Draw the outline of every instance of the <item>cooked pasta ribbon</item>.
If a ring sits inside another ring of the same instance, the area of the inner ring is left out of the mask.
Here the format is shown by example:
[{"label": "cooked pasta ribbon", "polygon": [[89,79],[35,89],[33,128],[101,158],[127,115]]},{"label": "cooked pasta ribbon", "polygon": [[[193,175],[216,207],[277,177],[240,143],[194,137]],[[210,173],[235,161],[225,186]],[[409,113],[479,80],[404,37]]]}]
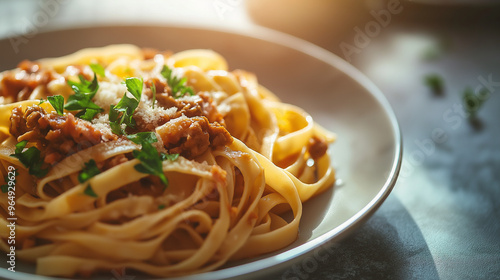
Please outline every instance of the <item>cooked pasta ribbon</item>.
[{"label": "cooked pasta ribbon", "polygon": [[[13,245],[20,260],[36,263],[36,274],[66,277],[84,276],[127,267],[159,278],[212,271],[234,260],[250,258],[284,248],[296,240],[305,201],[334,185],[335,175],[327,148],[335,139],[335,135],[315,123],[310,115],[301,108],[281,102],[278,97],[258,83],[254,74],[241,70],[229,71],[227,62],[221,55],[210,50],[191,50],[175,53],[144,49],[131,45],[113,45],[100,48],[84,49],[68,56],[21,62],[18,68],[0,73],[0,171],[3,181],[8,182],[15,167],[15,211],[10,211],[7,184],[0,195],[0,248],[7,253]],[[9,219],[14,214],[16,219],[16,244],[9,243]],[[64,96],[64,104],[56,104],[50,96]],[[141,85],[134,89],[130,78]]]}]

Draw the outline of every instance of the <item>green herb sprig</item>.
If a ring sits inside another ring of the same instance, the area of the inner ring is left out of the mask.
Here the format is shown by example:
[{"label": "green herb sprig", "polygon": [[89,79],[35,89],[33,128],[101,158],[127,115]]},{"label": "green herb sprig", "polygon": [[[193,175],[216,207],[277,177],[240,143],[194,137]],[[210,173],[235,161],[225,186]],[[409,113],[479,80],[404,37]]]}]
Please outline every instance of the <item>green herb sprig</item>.
[{"label": "green herb sprig", "polygon": [[13,182],[14,187],[15,186],[17,177],[20,174],[17,171],[17,169],[14,169],[14,177],[12,181],[9,177],[10,176],[5,175],[4,178],[5,184],[0,186],[2,193],[7,193],[9,190],[9,186],[10,188],[9,182]]},{"label": "green herb sprig", "polygon": [[[8,189],[9,185],[7,184],[3,184],[5,185],[0,186],[0,188],[2,192],[3,193],[7,193],[8,191]],[[7,183],[8,183],[7,179],[6,182]]]},{"label": "green herb sprig", "polygon": [[43,169],[42,166],[44,161],[41,157],[41,152],[35,147],[29,147],[28,149],[24,150],[28,142],[29,141],[25,140],[20,142],[15,145],[16,149],[15,148],[15,153],[10,155],[11,156],[17,158],[25,167],[29,169],[29,174],[33,175],[39,178],[44,177],[48,172],[48,168]]},{"label": "green herb sprig", "polygon": [[154,110],[156,98],[156,87],[153,81],[151,88],[152,94],[152,107]]},{"label": "green herb sprig", "polygon": [[133,98],[128,97],[126,93],[124,94],[122,98],[117,105],[111,105],[109,115],[110,126],[113,132],[114,133],[120,135],[126,134],[125,130],[122,128],[122,124],[126,124],[126,127],[135,128],[136,123],[133,118],[133,114],[135,110],[138,106],[141,98],[143,85],[143,80],[138,78],[133,77],[131,78],[127,78],[125,82],[128,91],[132,94]]},{"label": "green herb sprig", "polygon": [[[84,166],[78,175],[78,179],[80,183],[84,183],[85,182],[96,175],[100,173],[100,171],[96,164],[95,160],[92,159],[85,163],[84,162]],[[93,197],[98,197],[98,196],[92,188],[90,184],[90,182],[85,189],[83,194]]]},{"label": "green herb sprig", "polygon": [[71,81],[68,81],[68,83],[75,93],[75,94],[68,97],[68,100],[64,107],[64,109],[72,111],[81,110],[75,115],[82,119],[90,121],[94,118],[96,114],[103,111],[103,109],[91,101],[97,92],[99,88],[97,77],[96,73],[94,73],[94,77],[92,81],[87,81],[83,75],[79,75],[80,83]]},{"label": "green herb sprig", "polygon": [[48,96],[47,98],[50,104],[51,104],[58,114],[62,116],[64,113],[64,97],[60,95],[55,95],[57,96]]},{"label": "green herb sprig", "polygon": [[172,91],[172,96],[176,99],[182,97],[187,93],[191,94],[189,95],[194,95],[194,90],[190,87],[185,85],[187,78],[183,78],[179,79],[179,78],[173,75],[172,70],[168,66],[164,65],[161,71],[161,75],[165,78]]},{"label": "green herb sprig", "polygon": [[78,179],[80,183],[82,183],[88,180],[96,175],[100,173],[100,171],[97,166],[95,160],[92,159],[85,163],[84,162],[84,166],[80,172],[78,176]]},{"label": "green herb sprig", "polygon": [[89,65],[93,72],[102,77],[105,77],[105,68],[101,65],[97,63],[92,63]]},{"label": "green herb sprig", "polygon": [[441,95],[443,93],[444,87],[444,82],[441,76],[437,74],[429,74],[424,77],[424,83],[430,88],[433,93],[437,95]]},{"label": "green herb sprig", "polygon": [[167,160],[176,160],[179,155],[177,154],[169,154],[159,153],[155,147],[151,144],[158,141],[154,132],[142,132],[132,135],[127,135],[127,138],[137,144],[142,145],[141,150],[134,150],[132,153],[135,158],[139,159],[141,163],[134,166],[136,170],[142,173],[154,175],[158,177],[164,186],[165,190],[168,186],[169,182],[164,173],[163,172],[163,167],[162,161]]},{"label": "green herb sprig", "polygon": [[477,118],[477,114],[480,109],[486,100],[489,98],[490,94],[489,90],[485,88],[482,88],[476,95],[474,92],[471,87],[468,87],[464,90],[463,95],[463,101],[466,112],[469,114],[469,119],[475,119]]}]

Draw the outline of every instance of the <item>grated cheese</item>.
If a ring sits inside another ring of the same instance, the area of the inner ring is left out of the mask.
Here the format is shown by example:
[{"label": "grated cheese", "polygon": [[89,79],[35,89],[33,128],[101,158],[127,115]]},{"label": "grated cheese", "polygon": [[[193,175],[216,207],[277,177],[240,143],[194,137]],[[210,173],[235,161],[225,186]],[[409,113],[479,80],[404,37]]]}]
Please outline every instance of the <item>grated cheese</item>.
[{"label": "grated cheese", "polygon": [[143,98],[139,104],[134,115],[142,119],[147,123],[150,123],[158,126],[160,120],[165,116],[170,118],[174,116],[177,111],[177,107],[165,108],[159,106],[155,106],[155,108],[152,108],[152,100]]},{"label": "grated cheese", "polygon": [[116,105],[120,100],[125,93],[126,93],[127,89],[125,85],[121,83],[112,83],[103,81],[99,83],[99,88],[96,94],[93,99],[94,103],[105,110],[105,112],[109,112],[110,105]]}]

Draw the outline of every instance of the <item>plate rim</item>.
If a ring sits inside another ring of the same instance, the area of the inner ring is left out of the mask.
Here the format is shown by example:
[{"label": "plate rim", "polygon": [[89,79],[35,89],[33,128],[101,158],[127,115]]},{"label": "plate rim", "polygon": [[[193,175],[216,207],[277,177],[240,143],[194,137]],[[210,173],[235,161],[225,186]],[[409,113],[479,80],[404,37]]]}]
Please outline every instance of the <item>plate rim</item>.
[{"label": "plate rim", "polygon": [[[386,97],[378,87],[362,72],[335,54],[306,40],[276,30],[261,26],[252,26],[250,30],[218,26],[202,26],[197,24],[159,23],[144,23],[132,24],[128,22],[115,22],[111,23],[83,24],[68,25],[63,28],[54,27],[42,29],[37,35],[73,30],[95,28],[120,28],[131,27],[138,28],[159,27],[183,29],[196,29],[202,31],[213,31],[225,33],[231,35],[242,36],[265,41],[284,47],[293,49],[324,62],[350,77],[375,98],[387,117],[393,132],[392,137],[395,144],[393,148],[394,154],[391,167],[384,184],[374,197],[358,212],[338,226],[315,238],[288,250],[271,256],[230,267],[196,274],[170,278],[155,278],[153,279],[206,280],[218,279],[218,280],[249,276],[256,272],[264,273],[274,268],[282,267],[298,260],[324,244],[333,240],[340,240],[365,222],[383,203],[392,191],[396,183],[402,163],[403,153],[403,139],[400,126],[394,111]],[[22,272],[16,272],[20,280],[25,275],[35,280],[64,279],[70,280],[71,278],[50,277]],[[0,271],[0,276],[12,277],[14,275],[3,267]],[[10,40],[8,37],[4,37],[0,41]]]}]

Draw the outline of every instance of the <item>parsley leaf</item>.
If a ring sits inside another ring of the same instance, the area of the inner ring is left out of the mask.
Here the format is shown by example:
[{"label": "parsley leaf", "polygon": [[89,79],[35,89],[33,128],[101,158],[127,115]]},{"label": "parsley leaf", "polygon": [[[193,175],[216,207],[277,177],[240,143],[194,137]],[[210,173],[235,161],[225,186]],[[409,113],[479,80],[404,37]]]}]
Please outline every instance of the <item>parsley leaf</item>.
[{"label": "parsley leaf", "polygon": [[443,85],[444,83],[442,77],[437,74],[430,74],[426,76],[425,75],[424,80],[425,84],[431,89],[434,94],[442,94],[443,92]]},{"label": "parsley leaf", "polygon": [[[100,171],[97,166],[95,160],[92,159],[85,163],[83,168],[80,172],[78,176],[78,179],[80,183],[82,183],[88,180],[96,175],[100,173]],[[84,191],[84,195],[85,194],[92,197],[98,197],[96,193],[93,190],[90,184],[88,184]]]},{"label": "parsley leaf", "polygon": [[84,120],[91,121],[95,116],[96,115],[102,111],[103,110],[99,110],[87,108],[86,110],[83,110],[79,112],[76,114],[74,115],[77,117]]},{"label": "parsley leaf", "polygon": [[89,65],[93,72],[102,77],[105,77],[105,70],[103,66],[97,63],[92,63]]},{"label": "parsley leaf", "polygon": [[71,110],[71,111],[78,110],[94,109],[95,110],[103,110],[100,107],[91,101],[93,95],[87,94],[75,94],[70,96],[69,95],[68,101],[64,107],[64,109]]},{"label": "parsley leaf", "polygon": [[[77,110],[82,110],[76,114],[76,116],[86,120],[91,120],[95,115],[103,110],[103,109],[91,101],[97,92],[99,87],[96,74],[94,72],[94,77],[92,81],[88,81],[82,76],[84,75],[79,75],[80,83],[69,81],[68,82],[75,94],[68,97],[67,103],[65,104],[64,109],[72,111]],[[90,113],[86,111],[90,109]]]},{"label": "parsley leaf", "polygon": [[143,142],[141,150],[135,150],[132,152],[133,156],[141,161],[141,163],[134,166],[136,170],[142,173],[150,174],[158,176],[160,180],[166,188],[168,185],[168,180],[163,172],[162,164],[162,160],[158,152],[151,144],[147,142]]},{"label": "parsley leaf", "polygon": [[482,106],[485,101],[489,98],[490,94],[489,90],[485,88],[482,88],[476,95],[474,92],[471,87],[468,87],[464,90],[463,95],[463,100],[465,108],[465,109],[469,114],[469,118],[472,119],[476,119],[477,115],[477,113]]},{"label": "parsley leaf", "polygon": [[88,184],[84,191],[84,194],[89,196],[97,198],[98,196],[94,191],[91,186],[92,185]]},{"label": "parsley leaf", "polygon": [[183,96],[187,93],[191,94],[189,95],[194,95],[194,90],[190,87],[185,85],[185,84],[187,80],[185,77],[180,79],[172,74],[172,70],[168,66],[164,65],[161,71],[161,75],[165,78],[172,91],[172,96],[177,99]]},{"label": "parsley leaf", "polygon": [[97,77],[95,73],[94,72],[94,77],[92,81],[87,81],[83,75],[79,75],[79,77],[80,83],[72,81],[67,82],[73,90],[74,90],[75,94],[88,94],[92,96],[93,97],[99,88]]},{"label": "parsley leaf", "polygon": [[178,159],[179,155],[180,154],[167,154],[161,153],[162,160],[167,160],[174,161]]},{"label": "parsley leaf", "polygon": [[40,151],[35,147],[31,147],[24,151],[23,151],[29,141],[25,140],[20,142],[15,145],[16,149],[15,148],[15,153],[10,155],[11,156],[17,158],[25,167],[29,169],[29,174],[33,175],[37,177],[44,177],[48,173],[48,169],[42,169],[43,161],[40,155]]},{"label": "parsley leaf", "polygon": [[140,132],[135,134],[129,135],[127,135],[127,138],[133,142],[137,144],[142,144],[143,142],[152,143],[156,142],[158,141],[155,133],[153,132]]},{"label": "parsley leaf", "polygon": [[95,160],[92,159],[85,163],[84,162],[84,166],[80,173],[79,172],[78,179],[81,184],[82,183],[88,180],[96,175],[100,173],[100,171],[97,166]]},{"label": "parsley leaf", "polygon": [[158,206],[158,210],[161,210],[165,208],[167,206],[165,204],[161,204],[159,205]]},{"label": "parsley leaf", "polygon": [[[0,187],[2,193],[7,193],[9,188],[9,183],[11,180],[10,181],[9,176],[5,175],[4,178],[5,184],[1,186]],[[15,185],[16,181],[18,173],[16,168],[14,171],[14,177],[13,181]]]},{"label": "parsley leaf", "polygon": [[118,104],[114,106],[111,104],[109,116],[110,125],[114,133],[119,135],[126,134],[121,125],[124,123],[127,127],[135,128],[135,121],[133,118],[133,114],[139,103],[136,99],[130,98],[128,96],[124,95]]},{"label": "parsley leaf", "polygon": [[153,81],[151,88],[152,94],[152,107],[154,110],[156,98],[156,87]]},{"label": "parsley leaf", "polygon": [[[139,133],[128,135],[127,136],[128,139],[137,144],[142,144],[143,142],[152,143],[156,142],[158,141],[155,133],[153,132],[139,132]],[[170,154],[160,153],[160,157],[162,161],[166,160],[175,161],[179,156],[179,154]]]},{"label": "parsley leaf", "polygon": [[119,135],[126,134],[122,126],[123,123],[128,127],[135,128],[135,121],[133,118],[133,114],[136,108],[138,107],[142,93],[143,83],[142,79],[137,78],[127,78],[125,82],[128,90],[133,96],[134,98],[128,97],[126,93],[123,96],[119,102],[116,106],[111,105],[109,115],[110,125],[113,132],[114,133]]},{"label": "parsley leaf", "polygon": [[58,114],[62,116],[64,114],[63,109],[64,111],[64,97],[60,95],[55,95],[57,96],[48,96],[48,98],[47,98],[50,104],[51,104]]},{"label": "parsley leaf", "polygon": [[162,161],[171,156],[170,160],[174,160],[179,156],[170,155],[166,155],[157,151],[152,144],[153,143],[158,141],[154,132],[142,132],[136,134],[127,136],[132,142],[143,145],[142,146],[141,150],[135,150],[132,152],[133,156],[141,161],[141,163],[134,166],[136,170],[142,173],[151,174],[159,177],[165,188],[168,186],[168,180],[163,172],[163,166]]},{"label": "parsley leaf", "polygon": [[139,102],[141,97],[143,86],[143,80],[138,78],[133,77],[131,78],[127,78],[125,82],[126,85],[129,92],[130,92]]}]

